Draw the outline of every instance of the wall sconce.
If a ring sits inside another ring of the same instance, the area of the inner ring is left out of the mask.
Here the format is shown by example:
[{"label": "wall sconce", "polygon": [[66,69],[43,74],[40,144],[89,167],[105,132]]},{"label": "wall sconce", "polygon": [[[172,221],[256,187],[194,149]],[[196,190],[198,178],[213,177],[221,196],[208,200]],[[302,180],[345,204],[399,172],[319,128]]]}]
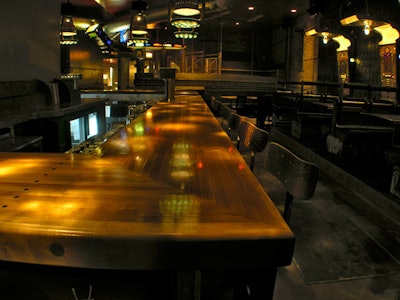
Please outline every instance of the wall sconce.
[{"label": "wall sconce", "polygon": [[365,35],[369,35],[372,30],[376,31],[380,33],[382,37],[382,39],[379,44],[381,45],[388,44],[394,44],[399,37],[399,33],[397,29],[393,28],[391,24],[384,22],[376,21],[369,19],[363,17],[358,15],[353,15],[348,17],[341,20],[341,24],[345,26],[362,26]]},{"label": "wall sconce", "polygon": [[321,33],[323,44],[326,44],[324,45],[328,44],[329,40],[329,34],[327,32],[323,32]]},{"label": "wall sconce", "polygon": [[400,37],[399,31],[391,26],[391,24],[385,24],[374,28],[375,31],[379,32],[379,33],[382,37],[381,42],[380,40],[379,45],[382,45],[395,44],[397,39]]},{"label": "wall sconce", "polygon": [[305,35],[308,36],[312,36],[317,34],[318,33],[316,29],[314,28],[311,29],[305,32]]},{"label": "wall sconce", "polygon": [[332,38],[335,41],[339,44],[339,47],[335,50],[338,52],[344,51],[348,51],[348,49],[351,45],[351,41],[342,35],[339,35]]},{"label": "wall sconce", "polygon": [[363,30],[365,35],[369,35],[371,31],[371,28],[370,23],[367,19],[365,22],[364,20],[364,28]]},{"label": "wall sconce", "polygon": [[369,19],[368,20],[368,15],[351,15],[351,16],[344,18],[340,21],[343,26],[355,26],[362,27],[365,35],[369,35],[373,29],[374,30],[377,27],[381,26],[388,23],[376,21]]},{"label": "wall sconce", "polygon": [[336,35],[329,32],[323,31],[322,32],[318,31],[314,28],[311,29],[305,32],[305,35],[308,36],[312,36],[316,35],[321,37],[322,39],[323,44],[328,44],[329,40]]},{"label": "wall sconce", "polygon": [[306,36],[312,36],[316,35],[321,37],[324,45],[325,44],[326,46],[331,39],[335,41],[340,45],[337,49],[338,53],[340,51],[346,51],[351,45],[351,41],[345,37],[343,35],[326,31],[319,32],[316,28],[312,28],[308,30],[305,33]]},{"label": "wall sconce", "polygon": [[73,9],[69,1],[66,3],[62,3],[61,6],[60,32],[60,44],[67,45],[72,45],[77,43],[77,39],[76,38],[77,32],[75,27],[73,21],[71,14]]}]

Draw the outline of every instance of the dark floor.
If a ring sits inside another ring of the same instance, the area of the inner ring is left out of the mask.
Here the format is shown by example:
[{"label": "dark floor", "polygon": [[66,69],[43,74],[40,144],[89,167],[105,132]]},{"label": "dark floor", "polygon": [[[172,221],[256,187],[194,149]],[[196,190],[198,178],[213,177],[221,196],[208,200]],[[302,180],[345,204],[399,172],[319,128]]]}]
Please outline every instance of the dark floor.
[{"label": "dark floor", "polygon": [[[289,225],[297,237],[293,261],[290,266],[279,268],[275,288],[274,300],[320,300],[336,300],[349,299],[372,300],[377,299],[400,300],[400,226],[398,206],[385,196],[371,188],[318,155],[316,156],[308,149],[286,134],[274,134],[273,138],[291,149],[304,158],[312,156],[322,170],[315,194],[312,199],[305,201],[294,201],[292,213]],[[163,300],[176,298],[171,294],[171,284],[174,275],[167,273],[134,272],[118,280],[109,280],[97,272],[96,278],[92,278],[92,274],[79,273],[75,276],[61,272],[59,277],[38,276],[30,272],[19,273],[13,267],[9,270],[0,264],[0,299],[39,299],[44,300],[75,299],[122,299],[143,300],[158,299]],[[265,153],[256,154],[254,173],[279,209],[282,211],[285,193],[282,186],[274,177],[263,170],[263,161]],[[221,299],[232,299],[228,290]],[[43,284],[49,287],[45,292],[39,287]],[[245,159],[249,160],[249,153],[242,152]]]},{"label": "dark floor", "polygon": [[[293,262],[290,266],[279,269],[277,279],[274,300],[289,299],[387,299],[400,300],[400,226],[399,215],[393,214],[390,204],[385,204],[392,200],[379,193],[369,193],[370,189],[364,183],[345,172],[340,168],[334,167],[321,156],[320,161],[321,174],[314,197],[306,201],[294,201],[292,215],[289,224],[296,236],[296,245]],[[279,209],[283,210],[284,194],[281,184],[263,170],[264,152],[256,155],[256,164],[254,172]],[[288,147],[293,147],[299,156],[308,156],[308,150],[290,137],[277,135],[275,139],[279,142],[279,138]],[[378,214],[374,207],[380,207]]]},{"label": "dark floor", "polygon": [[[400,262],[398,258],[399,250],[399,227],[393,228],[393,224],[376,224],[359,213],[348,204],[349,198],[355,197],[352,192],[343,187],[332,186],[322,178],[317,186],[316,192],[313,198],[307,201],[298,201],[294,203],[291,219],[289,224],[297,237],[294,258],[291,266],[279,269],[277,279],[274,299],[400,299]],[[255,173],[280,209],[284,208],[282,191],[276,186],[271,187],[271,176],[267,174],[261,174],[262,170],[256,167]],[[390,234],[397,235],[393,238]]]}]

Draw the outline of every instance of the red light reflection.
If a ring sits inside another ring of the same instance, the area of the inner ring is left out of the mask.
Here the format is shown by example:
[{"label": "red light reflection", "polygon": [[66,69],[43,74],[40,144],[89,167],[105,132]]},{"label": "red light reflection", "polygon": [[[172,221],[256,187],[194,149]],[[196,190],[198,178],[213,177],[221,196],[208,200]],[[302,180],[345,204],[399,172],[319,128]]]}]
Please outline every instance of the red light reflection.
[{"label": "red light reflection", "polygon": [[238,170],[241,171],[243,171],[245,169],[245,165],[242,163],[241,162],[238,166]]}]

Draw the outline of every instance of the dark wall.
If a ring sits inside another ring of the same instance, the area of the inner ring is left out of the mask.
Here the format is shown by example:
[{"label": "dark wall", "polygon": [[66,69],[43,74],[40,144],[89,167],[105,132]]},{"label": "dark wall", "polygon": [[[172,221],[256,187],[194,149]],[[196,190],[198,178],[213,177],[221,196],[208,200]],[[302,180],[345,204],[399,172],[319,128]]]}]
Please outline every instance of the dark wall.
[{"label": "dark wall", "polygon": [[1,0],[0,18],[1,20],[0,30],[2,42],[0,44],[0,56],[2,60],[0,72],[0,81],[13,81],[38,79],[43,81],[49,83],[60,75],[59,30],[60,1],[43,1]]},{"label": "dark wall", "polygon": [[329,82],[338,82],[339,78],[338,72],[337,51],[338,44],[331,40],[327,44],[323,44],[322,39],[319,39],[319,45],[318,74],[318,81]]},{"label": "dark wall", "polygon": [[272,53],[272,37],[273,29],[266,24],[256,23],[250,23],[244,22],[237,26],[234,24],[233,20],[225,19],[219,20],[215,19],[209,21],[200,28],[200,35],[197,41],[195,41],[195,51],[203,51],[207,54],[213,54],[218,53],[222,41],[222,47],[223,53],[222,60],[232,65],[237,61],[243,66],[250,68],[253,61],[253,68],[257,70],[267,70],[273,68],[275,63]]},{"label": "dark wall", "polygon": [[[350,82],[363,83],[374,85],[381,85],[381,76],[380,45],[381,35],[373,29],[369,35],[364,34],[362,26],[342,26],[340,20],[345,17],[355,14],[367,14],[369,19],[389,23],[394,27],[399,29],[398,25],[400,20],[400,2],[397,0],[383,0],[379,1],[357,0],[323,1],[325,0],[311,0],[311,3],[317,11],[317,15],[310,15],[305,17],[299,24],[296,29],[303,34],[307,30],[311,28],[316,28],[322,31],[326,31],[343,35],[351,41],[351,45],[349,49],[349,57],[355,60],[349,63],[349,70]],[[338,73],[336,43],[330,40],[326,46],[321,42],[322,38],[318,37],[319,43],[318,50],[315,55],[318,57],[318,75],[317,77],[319,81],[332,81],[336,82],[339,80]],[[292,73],[298,74],[301,78],[302,70],[296,66],[298,62],[291,53],[298,50],[295,33],[288,37],[289,55],[289,60],[286,56],[286,70],[293,80],[296,77]]]},{"label": "dark wall", "polygon": [[79,87],[83,89],[103,89],[103,60],[106,56],[102,54],[99,48],[92,39],[91,39],[82,31],[78,31],[78,44],[70,46],[70,69],[72,73],[77,73],[82,74],[82,80],[78,80]]},{"label": "dark wall", "polygon": [[381,40],[381,36],[373,31],[370,35],[366,36],[360,29],[356,34],[355,44],[354,46],[356,49],[356,59],[354,69],[354,75],[353,82],[357,82],[366,83],[374,85],[381,85],[381,72],[380,67],[381,63],[380,58],[380,50],[379,41]]}]

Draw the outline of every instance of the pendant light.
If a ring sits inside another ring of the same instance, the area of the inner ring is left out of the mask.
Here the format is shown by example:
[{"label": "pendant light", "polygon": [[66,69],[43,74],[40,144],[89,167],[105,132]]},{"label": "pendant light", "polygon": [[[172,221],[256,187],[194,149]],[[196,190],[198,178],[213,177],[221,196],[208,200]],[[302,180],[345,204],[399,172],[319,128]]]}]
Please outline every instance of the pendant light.
[{"label": "pendant light", "polygon": [[173,13],[179,16],[183,16],[187,17],[199,15],[200,13],[198,2],[197,0],[177,0],[174,6]]},{"label": "pendant light", "polygon": [[72,45],[77,43],[77,38],[76,40],[77,33],[76,29],[74,25],[73,20],[71,15],[73,10],[72,5],[68,2],[66,3],[62,3],[61,6],[60,32],[60,44],[68,45]]},{"label": "pendant light", "polygon": [[198,33],[193,30],[200,26],[201,16],[201,12],[199,8],[198,0],[177,0],[175,3],[171,12],[170,22],[172,26],[176,27],[179,30],[174,33],[176,38],[180,38],[187,39],[197,38]]},{"label": "pendant light", "polygon": [[147,35],[148,35],[146,16],[147,16],[148,5],[146,1],[140,0],[134,0],[131,5],[132,12],[130,24],[128,46],[143,46],[147,43],[148,39]]},{"label": "pendant light", "polygon": [[197,32],[192,29],[188,30],[189,29],[183,29],[179,28],[178,31],[174,32],[175,38],[180,39],[196,39],[198,36],[198,32]]}]

